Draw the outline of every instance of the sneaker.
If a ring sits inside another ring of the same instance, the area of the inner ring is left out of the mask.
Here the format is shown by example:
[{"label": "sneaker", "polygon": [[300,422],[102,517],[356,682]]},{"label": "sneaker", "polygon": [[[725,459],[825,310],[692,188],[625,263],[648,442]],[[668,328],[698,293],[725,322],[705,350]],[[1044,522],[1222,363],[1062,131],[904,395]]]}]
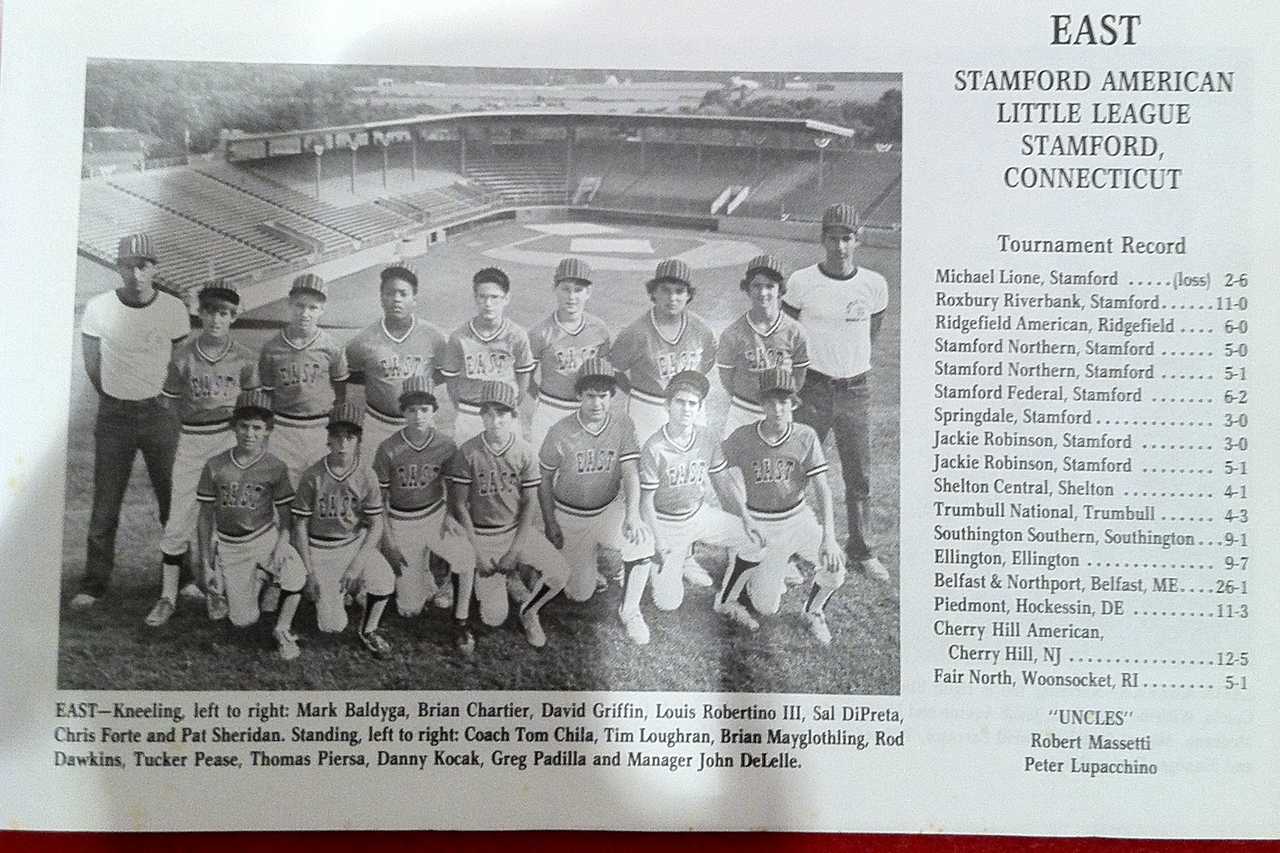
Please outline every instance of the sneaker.
[{"label": "sneaker", "polygon": [[180,599],[187,601],[196,602],[203,601],[205,597],[204,591],[194,582],[189,582],[180,589],[178,594]]},{"label": "sneaker", "polygon": [[522,611],[518,617],[524,629],[526,637],[530,645],[536,648],[540,648],[546,645],[547,641],[537,611]]},{"label": "sneaker", "polygon": [[510,597],[518,606],[522,606],[529,601],[532,595],[530,591],[519,577],[514,573],[507,576],[507,586]]},{"label": "sneaker", "polygon": [[805,612],[804,617],[808,630],[819,643],[825,646],[829,645],[832,641],[832,635],[826,621],[824,613],[819,612],[815,613]]},{"label": "sneaker", "polygon": [[97,596],[84,592],[80,592],[73,597],[69,603],[70,608],[74,610],[86,610],[94,606],[99,600]]},{"label": "sneaker", "polygon": [[449,609],[453,607],[453,592],[451,584],[447,584],[438,588],[432,599],[434,606],[440,609]]},{"label": "sneaker", "polygon": [[365,647],[374,657],[379,659],[387,657],[392,651],[391,645],[375,630],[365,633],[359,633],[359,639]]},{"label": "sneaker", "polygon": [[284,660],[293,660],[300,656],[300,650],[295,636],[291,633],[280,628],[277,628],[272,632],[278,645],[280,657]]},{"label": "sneaker", "polygon": [[464,623],[455,627],[454,640],[455,648],[464,656],[469,657],[473,655],[475,650],[475,638],[469,626]]},{"label": "sneaker", "polygon": [[604,574],[597,571],[595,585],[595,591],[597,594],[606,591],[609,585],[609,579]]},{"label": "sneaker", "polygon": [[209,594],[205,600],[206,609],[208,616],[211,621],[218,621],[227,618],[229,611],[227,599],[225,595],[219,594]]},{"label": "sneaker", "polygon": [[789,587],[802,585],[804,582],[804,578],[795,559],[790,559],[787,564],[786,570],[783,577],[784,584]]},{"label": "sneaker", "polygon": [[887,582],[891,579],[889,573],[885,566],[874,556],[870,556],[859,561],[858,564],[862,572],[869,577],[880,582]]},{"label": "sneaker", "polygon": [[749,631],[755,632],[759,627],[759,623],[751,616],[743,605],[737,603],[730,602],[726,603],[717,603],[713,610]]},{"label": "sneaker", "polygon": [[175,611],[175,602],[167,598],[160,597],[145,618],[144,621],[147,626],[155,628],[161,627],[167,623]]},{"label": "sneaker", "polygon": [[281,590],[279,586],[273,583],[264,585],[260,598],[260,611],[263,613],[275,613],[278,609],[281,596]]},{"label": "sneaker", "polygon": [[639,612],[631,615],[622,617],[624,628],[629,639],[638,645],[647,645],[650,641],[650,631],[643,617]]},{"label": "sneaker", "polygon": [[704,568],[691,556],[685,562],[682,572],[684,580],[692,586],[699,587],[709,587],[713,586],[713,580]]}]

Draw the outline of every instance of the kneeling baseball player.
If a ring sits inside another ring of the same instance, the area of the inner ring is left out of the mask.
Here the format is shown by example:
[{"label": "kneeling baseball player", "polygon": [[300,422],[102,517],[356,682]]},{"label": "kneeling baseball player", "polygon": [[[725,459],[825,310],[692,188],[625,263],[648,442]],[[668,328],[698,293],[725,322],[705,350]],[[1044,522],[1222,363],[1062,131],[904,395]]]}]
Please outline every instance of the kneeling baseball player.
[{"label": "kneeling baseball player", "polygon": [[[564,588],[570,571],[561,554],[547,540],[536,524],[535,493],[541,479],[535,453],[518,434],[517,391],[508,383],[488,380],[480,385],[478,399],[484,430],[461,445],[447,468],[449,511],[465,530],[476,556],[475,564],[451,566],[460,576],[456,593],[457,645],[466,654],[475,647],[467,620],[472,590],[479,603],[481,620],[488,626],[501,626],[508,617],[508,580],[520,603],[519,618],[529,644],[542,648],[547,642],[539,617],[540,609]],[[531,566],[539,576],[531,593],[513,575],[521,563]]]},{"label": "kneeling baseball player", "polygon": [[539,453],[542,476],[538,491],[546,537],[563,554],[571,572],[564,594],[573,601],[587,601],[601,587],[596,554],[599,545],[621,551],[625,572],[652,555],[654,543],[639,514],[639,447],[629,415],[609,413],[617,382],[613,368],[603,358],[587,358],[578,371],[574,386],[578,402],[578,411],[557,421],[548,431]]},{"label": "kneeling baseball player", "polygon": [[300,654],[291,624],[306,580],[305,568],[289,541],[289,507],[295,496],[285,463],[267,450],[274,420],[269,394],[256,389],[238,395],[232,417],[236,446],[213,456],[204,464],[195,493],[199,508],[197,527],[197,551],[211,599],[223,599],[231,623],[239,628],[255,624],[260,616],[259,599],[266,587],[278,586],[282,594],[274,634],[282,659],[291,660]]},{"label": "kneeling baseball player", "polygon": [[[755,569],[736,566],[727,574],[718,595],[718,609],[740,608],[744,591],[758,614],[777,614],[786,585],[786,575],[796,553],[815,566],[814,578],[803,615],[810,633],[825,646],[832,641],[823,610],[830,597],[845,580],[845,558],[835,538],[830,487],[823,475],[829,469],[814,429],[792,420],[797,401],[797,386],[792,370],[777,367],[760,374],[760,402],[764,415],[762,420],[736,428],[723,443],[723,455],[729,467],[741,470],[747,511],[767,544],[762,562]],[[807,483],[814,483],[822,526],[805,499]]]},{"label": "kneeling baseball player", "polygon": [[306,568],[308,585],[315,600],[319,630],[328,634],[344,631],[348,621],[343,595],[364,592],[358,635],[362,644],[376,657],[386,657],[392,648],[377,630],[389,596],[395,591],[395,574],[379,550],[383,532],[383,498],[376,476],[361,457],[360,446],[364,416],[363,406],[345,402],[335,407],[327,423],[329,453],[303,472],[293,505],[292,540]]}]

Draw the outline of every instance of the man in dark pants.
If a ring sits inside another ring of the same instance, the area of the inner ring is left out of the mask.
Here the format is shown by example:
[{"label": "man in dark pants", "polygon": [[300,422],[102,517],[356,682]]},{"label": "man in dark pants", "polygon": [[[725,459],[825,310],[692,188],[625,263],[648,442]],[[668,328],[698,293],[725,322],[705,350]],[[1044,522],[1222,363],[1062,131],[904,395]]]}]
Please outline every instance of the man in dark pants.
[{"label": "man in dark pants", "polygon": [[161,401],[161,391],[174,344],[184,338],[191,328],[188,312],[181,300],[153,287],[158,258],[149,235],[137,234],[120,239],[116,266],[123,283],[116,290],[96,296],[87,303],[81,326],[85,369],[100,398],[95,429],[94,497],[87,543],[86,569],[79,593],[70,601],[73,608],[91,608],[105,592],[112,572],[119,515],[137,451],[141,451],[156,498],[162,527],[168,520],[171,492],[171,477],[178,436],[177,419]]},{"label": "man in dark pants", "polygon": [[872,553],[867,538],[869,522],[870,466],[869,410],[872,344],[888,304],[888,286],[880,274],[857,266],[853,257],[860,227],[856,209],[847,203],[830,206],[823,215],[821,240],[825,256],[821,262],[794,272],[787,280],[783,309],[803,324],[808,334],[811,363],[795,419],[812,427],[822,441],[833,429],[842,468],[849,531],[846,550],[851,562],[869,576],[885,582],[890,578],[886,569]]}]

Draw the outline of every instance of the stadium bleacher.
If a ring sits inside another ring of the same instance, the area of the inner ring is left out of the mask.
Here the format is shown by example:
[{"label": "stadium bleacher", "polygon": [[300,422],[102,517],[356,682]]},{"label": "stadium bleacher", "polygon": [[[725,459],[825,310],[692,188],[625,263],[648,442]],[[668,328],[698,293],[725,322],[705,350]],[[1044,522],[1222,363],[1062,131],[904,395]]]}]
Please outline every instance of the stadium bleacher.
[{"label": "stadium bleacher", "polygon": [[493,145],[485,150],[469,152],[466,161],[466,173],[469,178],[501,196],[503,200],[515,204],[564,204],[569,187],[569,175],[563,147],[553,147],[538,145]]}]

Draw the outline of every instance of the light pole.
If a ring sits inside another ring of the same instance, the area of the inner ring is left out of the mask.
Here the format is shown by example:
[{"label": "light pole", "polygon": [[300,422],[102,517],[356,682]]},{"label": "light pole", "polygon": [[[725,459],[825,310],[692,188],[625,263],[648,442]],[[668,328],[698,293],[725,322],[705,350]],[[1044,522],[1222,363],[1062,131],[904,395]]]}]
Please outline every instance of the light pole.
[{"label": "light pole", "polygon": [[382,153],[382,186],[385,191],[387,186],[388,158],[389,141],[384,133],[379,132],[374,136],[376,143],[380,146]]},{"label": "light pole", "polygon": [[410,128],[411,156],[411,183],[416,182],[417,160],[417,147],[419,134],[418,130],[414,128]]},{"label": "light pole", "polygon": [[315,143],[312,147],[315,157],[316,168],[315,181],[315,191],[316,199],[319,200],[321,195],[322,171],[322,158],[326,147],[320,143]]},{"label": "light pole", "polygon": [[348,147],[351,153],[350,174],[350,191],[354,196],[356,189],[357,157],[357,151],[360,146],[358,141],[353,137],[349,141]]},{"label": "light pole", "polygon": [[813,141],[818,150],[818,191],[821,192],[824,181],[824,151],[830,145],[832,138],[828,136],[815,138]]}]

